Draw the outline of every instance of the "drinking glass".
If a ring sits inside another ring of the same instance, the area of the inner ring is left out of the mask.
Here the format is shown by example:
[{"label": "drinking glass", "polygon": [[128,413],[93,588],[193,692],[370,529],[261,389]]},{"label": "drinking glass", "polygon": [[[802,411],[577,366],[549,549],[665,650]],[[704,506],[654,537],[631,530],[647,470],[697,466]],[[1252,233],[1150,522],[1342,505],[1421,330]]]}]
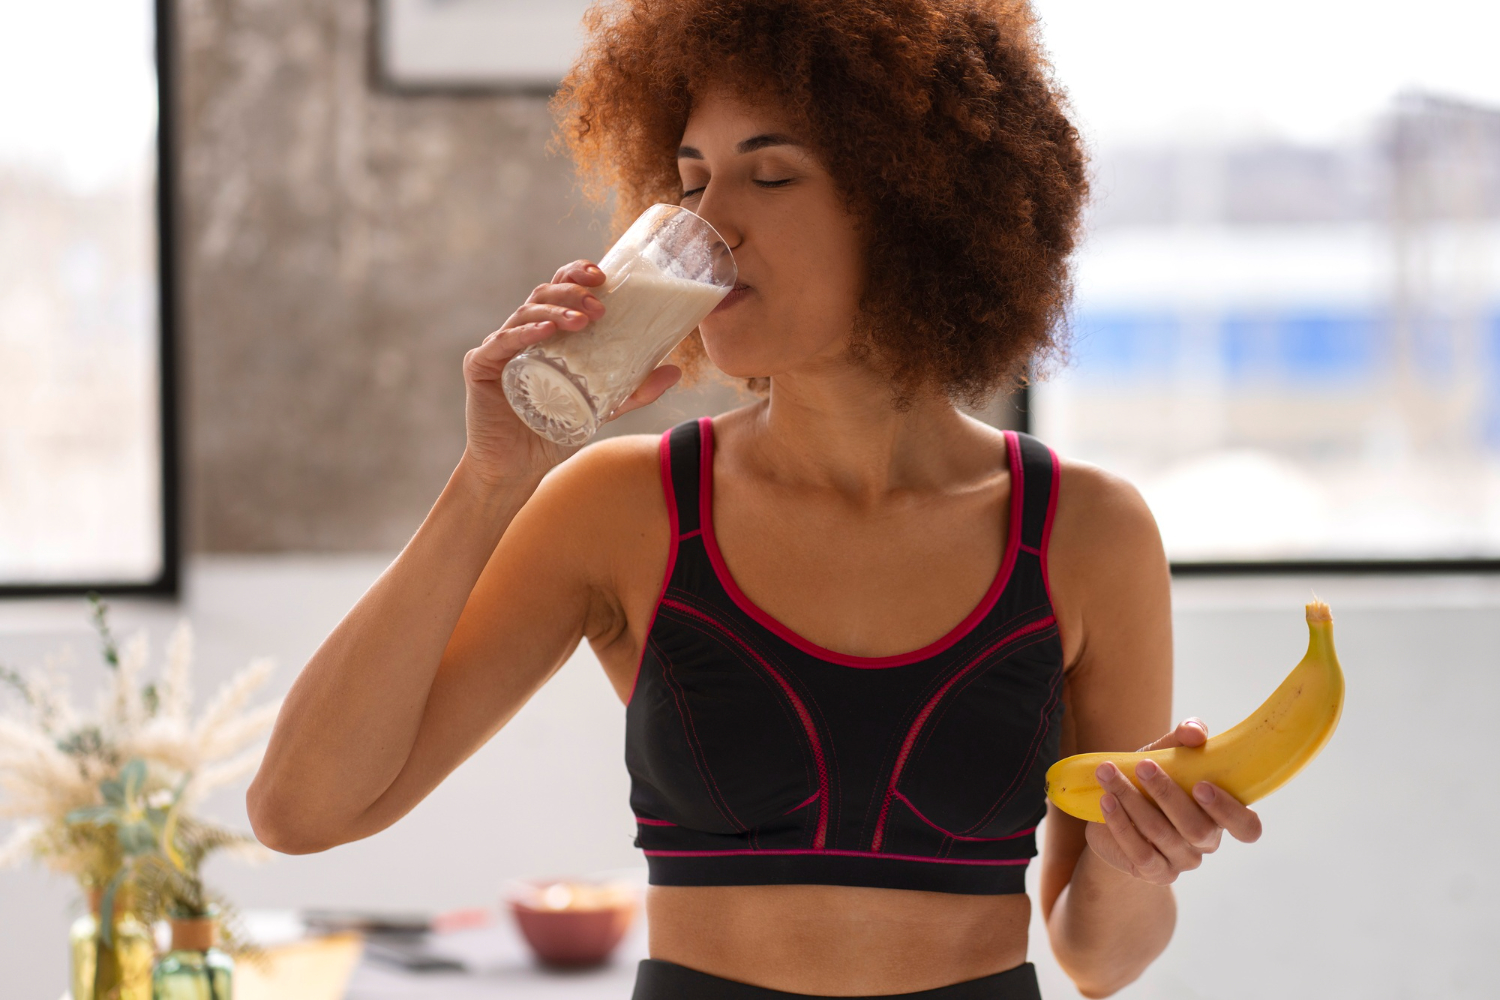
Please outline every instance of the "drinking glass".
[{"label": "drinking glass", "polygon": [[514,356],[502,371],[502,388],[516,413],[538,434],[560,445],[581,445],[735,286],[738,272],[730,249],[711,225],[690,210],[671,204],[655,204],[642,213],[598,263],[607,281],[593,292],[607,308],[603,317],[576,331],[561,331]]}]

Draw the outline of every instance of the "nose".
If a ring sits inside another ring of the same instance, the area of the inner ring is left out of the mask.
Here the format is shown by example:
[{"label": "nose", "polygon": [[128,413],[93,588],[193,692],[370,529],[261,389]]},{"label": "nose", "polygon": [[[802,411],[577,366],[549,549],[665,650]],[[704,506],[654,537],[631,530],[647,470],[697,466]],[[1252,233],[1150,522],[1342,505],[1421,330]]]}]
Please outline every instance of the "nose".
[{"label": "nose", "polygon": [[706,186],[694,211],[714,228],[733,253],[743,245],[744,234],[731,200],[711,182]]}]

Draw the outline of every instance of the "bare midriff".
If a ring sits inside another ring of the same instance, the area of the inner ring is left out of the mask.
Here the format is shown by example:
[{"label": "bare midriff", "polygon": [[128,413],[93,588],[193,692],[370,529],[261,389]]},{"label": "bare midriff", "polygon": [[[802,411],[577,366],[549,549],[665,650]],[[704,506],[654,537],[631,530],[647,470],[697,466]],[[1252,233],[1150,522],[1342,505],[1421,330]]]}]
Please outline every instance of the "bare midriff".
[{"label": "bare midriff", "polygon": [[979,978],[1015,967],[1025,962],[1030,905],[1027,895],[977,895],[829,885],[770,885],[762,886],[651,886],[647,899],[650,956],[728,979],[788,992],[833,996],[851,996],[914,992]]}]

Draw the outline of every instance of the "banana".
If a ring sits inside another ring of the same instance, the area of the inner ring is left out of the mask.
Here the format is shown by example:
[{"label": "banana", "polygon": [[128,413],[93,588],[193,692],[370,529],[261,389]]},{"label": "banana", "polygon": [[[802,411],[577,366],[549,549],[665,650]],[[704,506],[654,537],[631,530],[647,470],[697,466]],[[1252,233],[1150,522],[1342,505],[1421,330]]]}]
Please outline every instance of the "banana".
[{"label": "banana", "polygon": [[1326,603],[1315,600],[1305,607],[1310,636],[1307,654],[1256,712],[1233,728],[1210,738],[1201,748],[1180,747],[1132,753],[1086,753],[1064,758],[1050,767],[1046,776],[1048,798],[1066,813],[1091,822],[1104,822],[1099,803],[1103,790],[1096,781],[1095,768],[1110,760],[1139,788],[1134,768],[1142,759],[1152,759],[1187,792],[1198,781],[1210,781],[1245,804],[1258,800],[1288,781],[1322,749],[1338,724],[1346,688],[1333,643],[1331,611]]}]

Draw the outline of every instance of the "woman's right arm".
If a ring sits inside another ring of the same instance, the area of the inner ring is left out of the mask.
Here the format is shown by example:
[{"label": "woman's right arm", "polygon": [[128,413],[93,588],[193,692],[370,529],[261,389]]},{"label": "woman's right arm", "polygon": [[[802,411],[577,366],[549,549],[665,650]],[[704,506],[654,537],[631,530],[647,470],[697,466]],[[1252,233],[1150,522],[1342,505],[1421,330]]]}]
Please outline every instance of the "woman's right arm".
[{"label": "woman's right arm", "polygon": [[[416,534],[317,650],[289,690],[247,800],[251,824],[262,843],[285,853],[310,853],[371,835],[396,821],[505,724],[575,649],[582,636],[620,627],[616,602],[599,600],[611,568],[598,556],[612,530],[609,485],[630,456],[614,442],[603,442],[563,465],[569,451],[539,438],[517,418],[500,390],[499,373],[510,356],[561,329],[578,330],[604,312],[589,290],[604,279],[587,261],[565,266],[465,359],[467,445],[463,457]],[[654,373],[617,414],[654,400],[677,379],[677,370],[666,366]]]}]

